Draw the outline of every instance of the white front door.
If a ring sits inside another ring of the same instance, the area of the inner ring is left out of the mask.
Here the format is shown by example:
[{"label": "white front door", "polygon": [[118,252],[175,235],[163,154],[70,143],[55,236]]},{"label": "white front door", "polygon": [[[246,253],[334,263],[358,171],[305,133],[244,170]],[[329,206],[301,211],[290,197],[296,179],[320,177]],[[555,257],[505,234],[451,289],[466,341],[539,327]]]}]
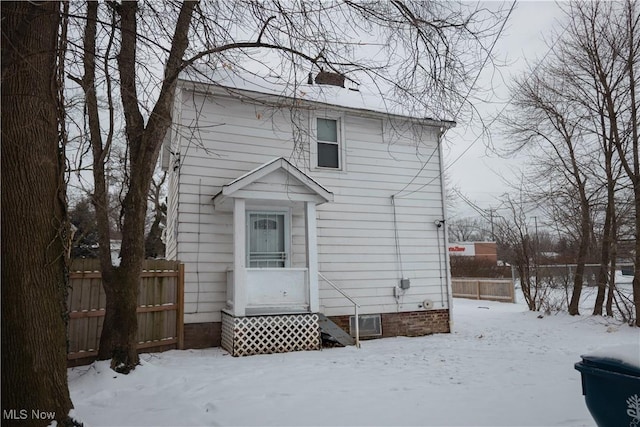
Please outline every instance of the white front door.
[{"label": "white front door", "polygon": [[247,218],[248,232],[248,245],[247,255],[249,268],[282,268],[287,267],[289,259],[287,239],[288,215],[284,212],[248,212]]}]

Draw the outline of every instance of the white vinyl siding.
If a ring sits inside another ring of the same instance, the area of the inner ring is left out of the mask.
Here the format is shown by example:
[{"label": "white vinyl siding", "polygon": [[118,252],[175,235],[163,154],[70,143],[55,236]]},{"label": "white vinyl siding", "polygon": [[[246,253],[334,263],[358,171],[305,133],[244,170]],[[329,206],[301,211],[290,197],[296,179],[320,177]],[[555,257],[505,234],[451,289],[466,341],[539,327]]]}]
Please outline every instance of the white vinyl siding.
[{"label": "white vinyl siding", "polygon": [[[218,321],[226,300],[226,271],[233,266],[233,221],[230,212],[215,211],[211,200],[224,185],[253,169],[277,157],[286,158],[334,194],[334,201],[317,207],[319,271],[355,298],[361,305],[363,314],[419,310],[419,305],[427,298],[435,300],[434,308],[447,307],[444,243],[433,222],[442,219],[442,196],[436,133],[437,129],[399,123],[342,112],[317,114],[303,111],[295,125],[306,129],[306,139],[293,132],[292,120],[288,109],[277,110],[228,98],[205,97],[185,91],[181,116],[180,169],[169,173],[180,174],[169,179],[180,188],[169,208],[170,216],[177,216],[179,230],[174,258],[186,263],[185,294],[185,321],[189,323]],[[339,119],[341,148],[340,173],[331,168],[318,168],[314,124],[317,117]],[[301,207],[291,204],[291,267],[305,267],[304,214]],[[320,280],[320,310],[328,315],[352,314],[353,306],[328,285]],[[413,181],[396,199],[398,242],[401,249],[403,275],[411,279],[411,287],[398,302],[392,293],[401,276],[396,249],[391,197]],[[290,182],[285,189],[291,192],[304,191],[298,183]],[[274,182],[254,183],[266,191]],[[268,206],[247,206],[248,210],[268,209]]]}]

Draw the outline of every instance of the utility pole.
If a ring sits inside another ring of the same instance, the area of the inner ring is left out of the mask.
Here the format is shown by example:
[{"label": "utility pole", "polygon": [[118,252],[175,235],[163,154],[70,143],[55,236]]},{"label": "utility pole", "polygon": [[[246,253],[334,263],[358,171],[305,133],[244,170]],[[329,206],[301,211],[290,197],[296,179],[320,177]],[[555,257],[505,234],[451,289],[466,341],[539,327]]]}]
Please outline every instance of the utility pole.
[{"label": "utility pole", "polygon": [[538,225],[537,216],[534,216],[535,232],[535,241],[534,256],[534,260],[536,279],[536,285],[537,287],[538,279],[538,272],[539,250],[539,246],[538,229]]},{"label": "utility pole", "polygon": [[490,208],[489,210],[490,216],[491,234],[492,241],[496,241],[495,235],[494,224],[494,212],[493,208]]}]

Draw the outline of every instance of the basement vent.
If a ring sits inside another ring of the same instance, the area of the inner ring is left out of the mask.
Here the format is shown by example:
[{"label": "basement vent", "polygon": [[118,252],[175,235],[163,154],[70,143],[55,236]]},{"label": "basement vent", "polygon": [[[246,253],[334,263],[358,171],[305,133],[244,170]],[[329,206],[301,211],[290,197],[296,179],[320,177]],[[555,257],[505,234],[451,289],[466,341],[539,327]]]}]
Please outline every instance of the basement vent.
[{"label": "basement vent", "polygon": [[[359,315],[359,331],[360,337],[370,337],[381,336],[382,334],[381,318],[380,314],[374,314],[372,315]],[[355,316],[350,316],[350,335],[355,337]]]}]

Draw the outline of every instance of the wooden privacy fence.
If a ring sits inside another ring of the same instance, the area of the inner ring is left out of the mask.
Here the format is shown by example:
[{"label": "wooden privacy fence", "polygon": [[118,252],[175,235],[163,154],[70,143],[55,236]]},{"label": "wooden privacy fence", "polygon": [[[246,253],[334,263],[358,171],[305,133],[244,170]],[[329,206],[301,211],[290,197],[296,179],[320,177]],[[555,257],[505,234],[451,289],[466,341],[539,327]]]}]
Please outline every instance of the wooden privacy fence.
[{"label": "wooden privacy fence", "polygon": [[453,297],[468,298],[472,299],[497,301],[506,302],[515,302],[515,289],[513,280],[509,279],[477,278],[452,278],[452,291]]},{"label": "wooden privacy fence", "polygon": [[[138,321],[138,350],[155,351],[183,347],[184,265],[176,261],[148,260],[144,264],[140,282],[137,313]],[[106,299],[102,284],[98,260],[81,259],[72,261],[70,276],[70,291],[68,297],[69,318],[68,329],[68,361],[71,363],[80,359],[95,357],[98,352],[98,347],[104,319]]]}]

